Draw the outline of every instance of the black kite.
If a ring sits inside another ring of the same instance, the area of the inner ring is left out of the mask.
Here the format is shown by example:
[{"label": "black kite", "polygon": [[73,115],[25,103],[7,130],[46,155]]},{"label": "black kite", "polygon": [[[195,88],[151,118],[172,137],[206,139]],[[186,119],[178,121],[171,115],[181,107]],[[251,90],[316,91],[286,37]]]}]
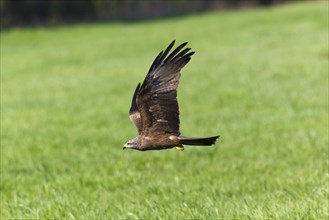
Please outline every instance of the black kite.
[{"label": "black kite", "polygon": [[179,111],[177,99],[177,91],[180,75],[180,70],[190,61],[191,57],[195,52],[189,52],[191,48],[182,49],[188,44],[186,43],[182,44],[169,54],[175,42],[174,40],[163,53],[162,50],[154,61],[149,70],[142,85],[138,84],[133,96],[132,103],[129,113],[130,118],[137,128],[139,135],[125,144],[123,149],[134,149],[142,151],[151,150],[158,150],[167,149],[175,147],[179,150],[184,150],[183,144],[187,145],[202,146],[209,146],[214,144],[219,136],[208,137],[204,138],[193,138],[180,135],[179,126],[180,122],[179,117]]}]

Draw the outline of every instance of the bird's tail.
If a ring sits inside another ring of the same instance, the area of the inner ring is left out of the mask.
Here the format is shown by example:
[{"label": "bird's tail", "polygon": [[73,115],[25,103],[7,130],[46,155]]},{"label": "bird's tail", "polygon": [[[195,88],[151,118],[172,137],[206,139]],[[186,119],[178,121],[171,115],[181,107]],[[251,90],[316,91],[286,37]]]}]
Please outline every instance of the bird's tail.
[{"label": "bird's tail", "polygon": [[195,146],[209,146],[215,144],[216,140],[220,137],[218,136],[209,137],[203,138],[193,138],[189,137],[179,136],[178,139],[179,137],[180,144],[190,145]]}]

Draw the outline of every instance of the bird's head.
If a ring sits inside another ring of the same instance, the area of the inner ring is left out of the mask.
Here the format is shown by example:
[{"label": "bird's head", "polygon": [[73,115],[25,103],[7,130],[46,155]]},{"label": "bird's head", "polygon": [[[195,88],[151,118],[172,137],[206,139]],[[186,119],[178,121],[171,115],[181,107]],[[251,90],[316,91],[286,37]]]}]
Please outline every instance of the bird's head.
[{"label": "bird's head", "polygon": [[134,138],[130,140],[127,142],[126,143],[123,147],[123,149],[139,149],[138,141],[138,137]]}]

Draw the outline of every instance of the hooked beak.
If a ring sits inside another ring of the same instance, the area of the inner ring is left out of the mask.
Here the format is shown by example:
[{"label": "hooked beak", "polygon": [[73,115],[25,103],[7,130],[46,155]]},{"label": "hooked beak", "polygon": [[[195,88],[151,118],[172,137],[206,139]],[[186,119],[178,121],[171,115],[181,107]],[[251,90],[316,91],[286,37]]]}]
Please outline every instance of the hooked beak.
[{"label": "hooked beak", "polygon": [[126,150],[124,149],[128,148],[127,143],[123,146],[123,150]]}]

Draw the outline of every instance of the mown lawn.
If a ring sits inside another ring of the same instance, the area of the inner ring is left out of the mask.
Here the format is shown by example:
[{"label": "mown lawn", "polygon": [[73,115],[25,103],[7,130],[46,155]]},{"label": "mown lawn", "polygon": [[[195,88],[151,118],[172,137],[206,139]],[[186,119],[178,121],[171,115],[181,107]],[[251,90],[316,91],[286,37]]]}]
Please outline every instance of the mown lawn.
[{"label": "mown lawn", "polygon": [[[47,28],[14,29],[1,33],[1,219],[204,219],[237,218],[267,219],[272,218],[323,219],[328,218],[328,42],[328,3],[300,3],[266,8],[237,11],[217,12],[153,21],[133,23],[92,24]],[[122,150],[123,144],[137,134],[127,115],[133,91],[138,82],[142,81],[151,63],[160,50],[164,49],[174,38],[179,43],[186,41],[197,52],[183,72],[179,89],[182,134],[193,136],[222,135],[215,147],[187,147],[183,153],[175,150],[143,152]]]}]

